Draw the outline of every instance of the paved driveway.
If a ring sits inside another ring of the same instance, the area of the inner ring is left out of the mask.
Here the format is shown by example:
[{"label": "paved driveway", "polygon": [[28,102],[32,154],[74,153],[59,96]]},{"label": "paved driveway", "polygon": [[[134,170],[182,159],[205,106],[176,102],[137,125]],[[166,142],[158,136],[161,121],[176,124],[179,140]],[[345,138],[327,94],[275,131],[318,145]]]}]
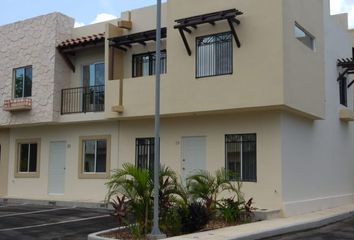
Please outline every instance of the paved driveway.
[{"label": "paved driveway", "polygon": [[354,238],[354,218],[352,218],[347,220],[326,226],[321,228],[308,231],[304,232],[300,232],[292,234],[289,234],[277,237],[272,238],[268,238],[268,240],[297,240],[301,239],[312,240],[353,240]]},{"label": "paved driveway", "polygon": [[71,207],[54,207],[46,206],[24,205],[12,205],[0,205],[0,240],[45,240],[63,240],[65,239],[86,240],[89,233],[95,232],[112,228],[117,227],[117,225],[114,218],[110,216],[108,210],[79,208]]}]

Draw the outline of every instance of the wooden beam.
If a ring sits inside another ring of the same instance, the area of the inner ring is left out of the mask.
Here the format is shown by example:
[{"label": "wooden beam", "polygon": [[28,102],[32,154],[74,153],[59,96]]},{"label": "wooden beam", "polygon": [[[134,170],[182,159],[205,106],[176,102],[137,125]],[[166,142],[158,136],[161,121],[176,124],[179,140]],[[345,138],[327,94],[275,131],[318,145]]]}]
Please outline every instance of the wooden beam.
[{"label": "wooden beam", "polygon": [[192,33],[192,31],[186,27],[182,27],[182,29],[190,34]]},{"label": "wooden beam", "polygon": [[59,50],[60,55],[62,56],[65,62],[70,69],[74,72],[75,72],[75,68],[74,64],[73,64],[68,56],[64,53]]},{"label": "wooden beam", "polygon": [[228,19],[228,22],[232,33],[236,42],[238,48],[242,47],[241,46],[241,44],[237,34],[235,28],[231,19]]},{"label": "wooden beam", "polygon": [[146,43],[141,41],[142,42],[137,42],[141,45],[146,46]]},{"label": "wooden beam", "polygon": [[189,56],[191,56],[191,52],[192,53],[187,40],[185,36],[184,32],[182,28],[177,29],[179,30],[181,36],[186,49]]},{"label": "wooden beam", "polygon": [[239,20],[235,18],[230,18],[232,22],[236,23],[238,25],[241,23],[240,20]]}]

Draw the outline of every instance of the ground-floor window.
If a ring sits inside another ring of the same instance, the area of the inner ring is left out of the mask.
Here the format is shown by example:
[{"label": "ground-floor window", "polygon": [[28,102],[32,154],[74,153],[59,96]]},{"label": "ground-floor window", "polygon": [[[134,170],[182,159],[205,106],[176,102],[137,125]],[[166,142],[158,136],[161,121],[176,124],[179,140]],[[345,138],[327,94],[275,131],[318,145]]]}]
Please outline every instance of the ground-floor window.
[{"label": "ground-floor window", "polygon": [[39,156],[40,140],[36,139],[31,139],[33,140],[18,140],[17,143],[16,157],[17,161],[16,168],[16,177],[38,177],[39,175]]},{"label": "ground-floor window", "polygon": [[136,151],[135,155],[136,165],[138,168],[145,169],[152,171],[153,171],[154,165],[154,138],[137,138],[136,140],[136,144],[135,151]]},{"label": "ground-floor window", "polygon": [[81,155],[80,156],[80,168],[81,170],[80,177],[87,178],[93,177],[94,178],[101,177],[105,177],[109,174],[110,140],[110,136],[93,136],[91,137],[81,137],[80,142],[81,147],[80,148]]},{"label": "ground-floor window", "polygon": [[235,174],[234,180],[238,179],[242,181],[249,182],[257,182],[257,171],[256,164],[257,166],[256,155],[256,134],[230,134],[225,136],[225,150],[226,170],[227,170]]}]

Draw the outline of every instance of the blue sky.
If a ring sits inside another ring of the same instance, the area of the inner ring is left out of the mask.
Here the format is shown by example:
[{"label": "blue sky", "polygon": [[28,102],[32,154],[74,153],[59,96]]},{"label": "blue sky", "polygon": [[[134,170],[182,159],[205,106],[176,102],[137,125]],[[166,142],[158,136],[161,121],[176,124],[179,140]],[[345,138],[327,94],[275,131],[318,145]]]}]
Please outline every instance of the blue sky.
[{"label": "blue sky", "polygon": [[[157,0],[1,0],[0,21],[0,25],[2,25],[20,20],[56,11],[59,11],[76,19],[76,26],[79,26],[96,22],[108,20],[119,16],[120,12],[141,7],[155,4]],[[332,14],[347,12],[349,13],[349,24],[351,28],[354,28],[354,0],[331,0]]]}]

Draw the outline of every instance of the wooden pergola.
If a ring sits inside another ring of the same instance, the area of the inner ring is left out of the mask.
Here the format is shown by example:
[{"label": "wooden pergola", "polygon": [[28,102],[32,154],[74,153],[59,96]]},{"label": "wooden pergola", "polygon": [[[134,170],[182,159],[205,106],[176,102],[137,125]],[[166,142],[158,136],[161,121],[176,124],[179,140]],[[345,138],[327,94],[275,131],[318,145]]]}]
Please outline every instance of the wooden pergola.
[{"label": "wooden pergola", "polygon": [[[146,42],[151,41],[156,41],[156,28],[155,30],[151,30],[143,32],[136,33],[112,38],[109,38],[111,48],[112,47],[114,47],[123,51],[127,51],[127,48],[131,48],[133,44],[139,44],[145,46],[146,46]],[[161,38],[164,39],[167,37],[167,29],[165,28],[161,28]]]},{"label": "wooden pergola", "polygon": [[234,24],[240,25],[240,21],[236,18],[244,13],[236,9],[230,9],[228,10],[221,11],[205,14],[199,15],[191,17],[175,20],[176,24],[174,28],[179,30],[182,39],[189,56],[192,52],[185,35],[185,31],[189,34],[193,33],[191,29],[197,29],[199,25],[204,24],[208,24],[215,25],[216,22],[226,20],[228,23],[235,40],[239,49],[241,47],[241,43],[237,34]]}]

